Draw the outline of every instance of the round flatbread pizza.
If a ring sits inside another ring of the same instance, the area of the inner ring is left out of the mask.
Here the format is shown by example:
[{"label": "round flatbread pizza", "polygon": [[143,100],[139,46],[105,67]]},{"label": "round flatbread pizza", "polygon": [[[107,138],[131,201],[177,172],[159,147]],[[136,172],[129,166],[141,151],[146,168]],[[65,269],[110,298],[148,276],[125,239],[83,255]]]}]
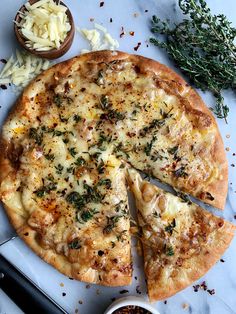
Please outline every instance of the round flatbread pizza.
[{"label": "round flatbread pizza", "polygon": [[169,68],[151,59],[116,51],[100,51],[82,55],[56,65],[45,71],[29,84],[4,123],[1,136],[0,179],[0,196],[10,220],[18,233],[34,251],[46,261],[68,276],[79,280],[111,286],[126,285],[131,282],[132,273],[130,223],[126,183],[127,165],[154,177],[180,191],[191,195],[210,205],[223,209],[227,193],[228,169],[222,140],[214,117],[198,95],[182,78]]}]

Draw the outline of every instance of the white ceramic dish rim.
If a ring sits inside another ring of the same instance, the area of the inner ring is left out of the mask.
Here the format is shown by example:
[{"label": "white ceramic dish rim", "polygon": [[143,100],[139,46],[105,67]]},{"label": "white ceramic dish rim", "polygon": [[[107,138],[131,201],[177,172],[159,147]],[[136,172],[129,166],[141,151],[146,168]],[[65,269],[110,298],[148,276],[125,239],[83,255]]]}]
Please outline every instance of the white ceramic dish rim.
[{"label": "white ceramic dish rim", "polygon": [[111,314],[116,310],[122,307],[130,305],[138,306],[143,308],[149,311],[153,314],[160,314],[154,307],[142,298],[133,296],[129,296],[127,297],[119,298],[110,305],[104,313],[105,314]]}]

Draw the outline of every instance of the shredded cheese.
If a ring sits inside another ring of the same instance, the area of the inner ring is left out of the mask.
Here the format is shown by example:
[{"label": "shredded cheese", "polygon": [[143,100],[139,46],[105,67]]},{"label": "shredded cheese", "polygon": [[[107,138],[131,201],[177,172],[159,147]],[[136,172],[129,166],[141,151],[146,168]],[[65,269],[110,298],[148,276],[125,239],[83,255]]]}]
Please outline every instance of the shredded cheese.
[{"label": "shredded cheese", "polygon": [[5,65],[0,73],[0,84],[14,84],[14,85],[22,88],[26,86],[32,79],[42,72],[42,70],[46,70],[50,65],[50,61],[46,60],[28,54],[24,52],[20,52],[16,49],[16,54],[11,56]]},{"label": "shredded cheese", "polygon": [[45,51],[60,47],[61,44],[65,39],[67,35],[71,28],[66,12],[67,8],[59,3],[57,4],[52,0],[40,0],[32,5],[28,2],[25,4],[26,10],[25,12],[20,14],[21,18],[20,23],[15,22],[20,29],[22,34],[26,40],[27,47],[34,49],[38,51]]},{"label": "shredded cheese", "polygon": [[84,37],[87,41],[88,39],[91,49],[91,50],[83,49],[82,48],[81,53],[85,53],[90,51],[105,50],[105,49],[112,50],[116,50],[119,46],[119,45],[118,41],[111,36],[108,32],[106,28],[99,24],[95,23],[94,26],[95,28],[90,30],[88,29],[81,29],[77,28],[77,31],[81,33]]}]

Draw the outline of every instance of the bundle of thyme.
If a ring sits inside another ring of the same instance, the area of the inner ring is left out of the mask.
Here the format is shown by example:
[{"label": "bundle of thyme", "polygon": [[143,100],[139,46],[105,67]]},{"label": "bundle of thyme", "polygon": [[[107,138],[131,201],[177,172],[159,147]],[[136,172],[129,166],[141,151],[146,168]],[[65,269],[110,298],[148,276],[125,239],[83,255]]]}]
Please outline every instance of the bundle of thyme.
[{"label": "bundle of thyme", "polygon": [[217,15],[212,15],[204,0],[179,0],[179,6],[185,15],[190,16],[172,28],[169,20],[162,21],[154,15],[152,19],[152,32],[162,36],[163,41],[158,38],[150,38],[151,43],[159,47],[164,48],[177,65],[190,79],[198,88],[212,92],[216,99],[215,109],[211,108],[218,118],[224,118],[226,122],[229,110],[228,106],[224,103],[224,99],[222,95],[222,90],[227,89],[231,89],[236,90],[236,47],[234,43],[236,36],[236,29],[231,26],[231,24],[223,14]]}]

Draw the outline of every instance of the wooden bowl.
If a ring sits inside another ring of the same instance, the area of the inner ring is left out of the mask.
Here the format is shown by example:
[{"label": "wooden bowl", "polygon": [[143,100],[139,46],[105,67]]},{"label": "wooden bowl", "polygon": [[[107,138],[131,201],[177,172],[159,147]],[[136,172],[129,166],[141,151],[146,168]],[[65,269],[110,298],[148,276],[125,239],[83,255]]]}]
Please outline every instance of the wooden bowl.
[{"label": "wooden bowl", "polygon": [[[75,32],[75,28],[73,18],[71,13],[69,9],[64,3],[60,2],[63,5],[67,8],[66,14],[67,14],[71,28],[66,37],[63,43],[62,42],[60,46],[57,50],[57,47],[47,51],[38,51],[34,49],[27,47],[25,42],[26,40],[23,35],[22,35],[18,26],[14,23],[14,31],[17,39],[20,44],[24,49],[33,54],[42,58],[53,59],[59,58],[60,57],[64,55],[70,48],[72,44]],[[15,21],[19,23],[21,19],[21,18],[18,11],[15,17]],[[24,5],[18,10],[23,13],[26,9]],[[30,4],[33,4],[40,0],[29,0]],[[59,2],[56,0],[54,0],[55,3]]]}]

